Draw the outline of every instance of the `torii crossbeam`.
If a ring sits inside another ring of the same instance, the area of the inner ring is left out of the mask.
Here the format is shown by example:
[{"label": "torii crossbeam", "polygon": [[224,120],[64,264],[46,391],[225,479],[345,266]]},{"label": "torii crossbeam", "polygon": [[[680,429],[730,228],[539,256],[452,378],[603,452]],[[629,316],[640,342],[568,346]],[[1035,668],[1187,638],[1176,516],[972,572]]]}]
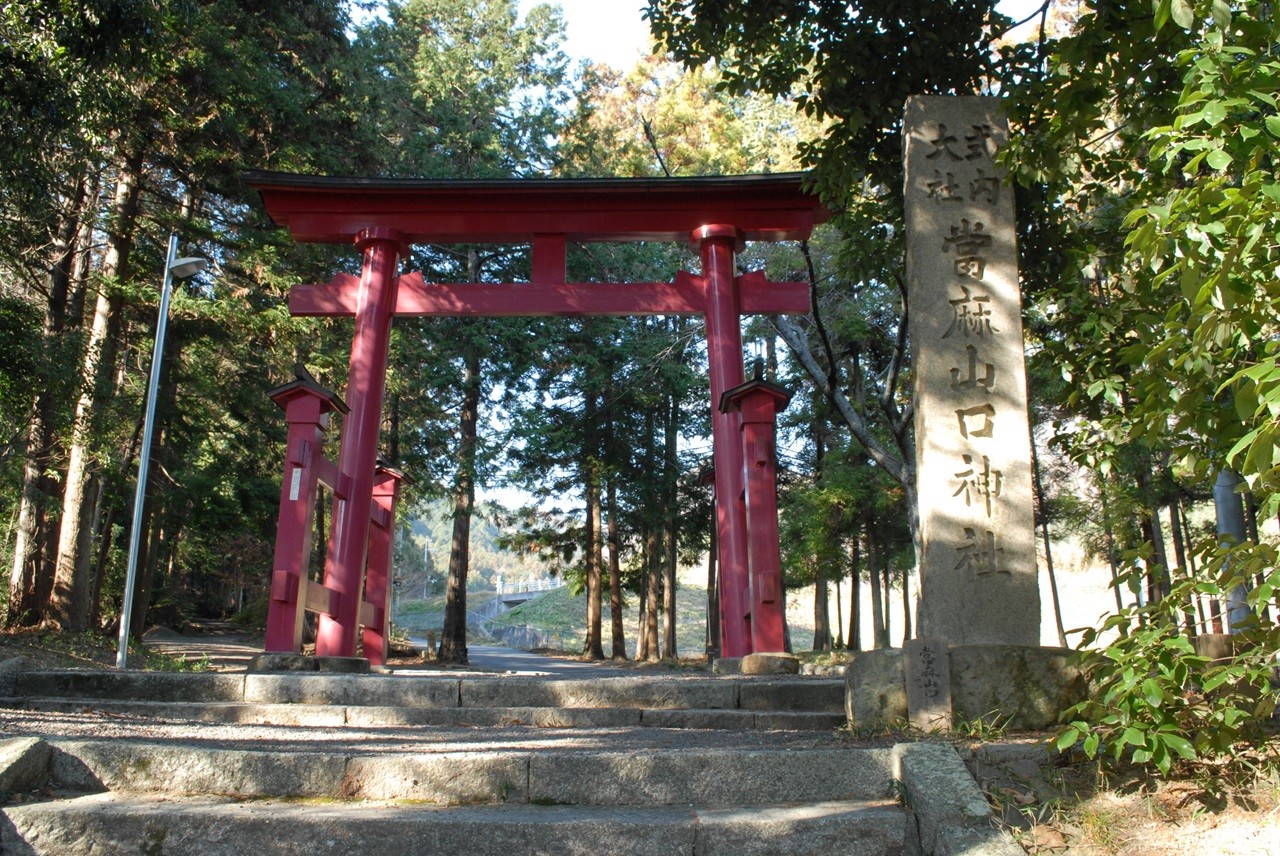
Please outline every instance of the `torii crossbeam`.
[{"label": "torii crossbeam", "polygon": [[[781,637],[783,603],[752,597],[752,592],[777,592],[776,580],[752,580],[751,567],[777,570],[777,534],[753,539],[746,524],[744,459],[739,412],[719,412],[722,394],[744,383],[741,314],[803,314],[809,310],[808,283],[769,282],[762,273],[735,275],[735,254],[747,240],[801,240],[828,215],[797,174],[671,179],[573,179],[461,180],[359,179],[251,172],[245,178],[259,193],[270,216],[301,242],[354,243],[364,255],[361,276],[338,274],[330,284],[295,286],[288,300],[291,314],[307,316],[350,316],[356,319],[337,471],[344,488],[338,495],[323,581],[330,612],[320,614],[317,655],[353,656],[361,611],[363,578],[371,526],[370,513],[343,513],[372,507],[390,329],[393,316],[701,315],[706,319],[712,414],[721,599],[723,657],[771,649]],[[569,242],[691,241],[701,250],[702,274],[680,273],[674,283],[566,283],[565,250]],[[529,283],[431,284],[418,273],[398,274],[398,262],[413,243],[507,243],[532,245],[532,271]],[[293,651],[294,640],[275,639],[268,633],[267,651]]]}]

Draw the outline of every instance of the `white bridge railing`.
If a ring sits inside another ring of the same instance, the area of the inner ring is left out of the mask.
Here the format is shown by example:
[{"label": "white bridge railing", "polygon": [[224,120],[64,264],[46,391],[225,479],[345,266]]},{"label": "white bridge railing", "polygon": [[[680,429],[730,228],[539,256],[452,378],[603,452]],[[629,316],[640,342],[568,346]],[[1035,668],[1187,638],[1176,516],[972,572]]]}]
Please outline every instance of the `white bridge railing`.
[{"label": "white bridge railing", "polygon": [[512,583],[507,583],[499,578],[494,585],[498,595],[508,594],[541,592],[560,588],[566,584],[562,577],[553,578],[545,577],[543,578]]}]

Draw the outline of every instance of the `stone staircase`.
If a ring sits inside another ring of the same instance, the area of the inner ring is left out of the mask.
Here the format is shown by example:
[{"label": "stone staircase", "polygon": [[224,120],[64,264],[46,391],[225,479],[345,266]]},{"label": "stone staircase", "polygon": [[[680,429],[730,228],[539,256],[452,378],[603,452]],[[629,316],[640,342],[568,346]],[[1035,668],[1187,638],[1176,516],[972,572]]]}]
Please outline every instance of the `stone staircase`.
[{"label": "stone staircase", "polygon": [[[218,854],[271,853],[502,854],[883,854],[947,851],[940,836],[946,828],[977,829],[990,817],[968,792],[916,785],[919,752],[942,750],[941,763],[967,772],[952,749],[939,744],[858,745],[832,731],[843,718],[843,682],[809,678],[649,677],[558,679],[472,675],[176,674],[134,672],[24,671],[0,680],[0,729],[11,738],[0,742],[0,854]],[[946,811],[907,812],[897,799],[917,792]]]}]

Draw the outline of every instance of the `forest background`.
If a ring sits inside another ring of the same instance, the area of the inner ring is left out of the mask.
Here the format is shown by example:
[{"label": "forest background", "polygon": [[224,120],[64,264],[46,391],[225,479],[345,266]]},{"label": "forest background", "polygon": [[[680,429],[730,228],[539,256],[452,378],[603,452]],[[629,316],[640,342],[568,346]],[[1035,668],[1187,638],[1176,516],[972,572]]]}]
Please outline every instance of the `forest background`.
[{"label": "forest background", "polygon": [[[741,266],[814,283],[809,317],[752,320],[745,336],[770,377],[798,391],[783,419],[783,545],[788,585],[816,585],[816,645],[832,645],[824,583],[841,578],[867,579],[875,647],[887,645],[888,589],[911,590],[915,487],[901,213],[900,112],[909,94],[1000,94],[1013,126],[1005,162],[1015,180],[1038,478],[1037,525],[1074,537],[1110,567],[1122,620],[1145,622],[1166,602],[1173,637],[1221,628],[1228,592],[1274,636],[1275,553],[1257,527],[1280,510],[1276,448],[1280,395],[1275,328],[1280,208],[1277,24],[1269,3],[1173,0],[1042,4],[1019,31],[988,2],[650,2],[645,13],[667,52],[624,70],[569,63],[559,11],[541,4],[520,15],[514,0],[405,0],[376,14],[339,0],[96,0],[79,4],[34,0],[0,9],[0,546],[9,573],[6,624],[109,629],[118,618],[144,393],[167,235],[213,265],[178,288],[166,348],[133,627],[236,612],[262,598],[269,577],[284,423],[265,393],[304,363],[326,386],[343,390],[351,330],[344,322],[289,317],[287,288],[355,269],[350,248],[294,245],[270,223],[240,174],[247,168],[341,175],[487,178],[736,174],[807,169],[834,218],[805,245],[748,247]],[[710,452],[700,319],[594,319],[402,319],[395,325],[383,439],[385,456],[413,476],[404,519],[431,498],[451,504],[450,579],[465,582],[477,485],[511,484],[536,500],[523,509],[492,509],[507,546],[572,579],[602,578],[616,605],[632,590],[644,616],[640,655],[674,654],[674,570],[707,554],[710,508],[699,474]],[[641,244],[571,247],[569,268],[576,281],[668,280],[697,262],[685,247]],[[527,246],[416,246],[406,264],[434,281],[518,281],[529,272]],[[1222,471],[1243,479],[1250,541],[1230,564],[1212,534],[1188,523]],[[465,628],[452,628],[439,653],[465,659]],[[588,633],[588,653],[604,655],[599,619]]]}]

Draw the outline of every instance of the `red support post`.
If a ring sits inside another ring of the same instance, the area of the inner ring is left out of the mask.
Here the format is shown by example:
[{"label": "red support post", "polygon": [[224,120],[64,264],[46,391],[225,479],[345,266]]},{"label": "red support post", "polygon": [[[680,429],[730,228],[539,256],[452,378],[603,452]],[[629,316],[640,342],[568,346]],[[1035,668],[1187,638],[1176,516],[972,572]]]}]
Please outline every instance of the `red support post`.
[{"label": "red support post", "polygon": [[[721,604],[721,657],[739,657],[751,652],[749,585],[743,457],[737,414],[720,412],[713,406],[712,425]],[[731,225],[708,225],[694,231],[691,239],[700,246],[705,291],[709,370],[712,402],[719,402],[724,392],[743,383],[744,374],[739,302],[733,257],[743,240],[740,231]]]},{"label": "red support post", "polygon": [[379,228],[361,232],[355,241],[363,256],[347,392],[351,412],[344,425],[338,462],[339,480],[345,483],[344,498],[336,503],[324,583],[334,594],[335,614],[320,616],[316,647],[317,656],[354,656],[361,603],[361,596],[371,522],[370,518],[392,317],[396,300],[397,264],[404,245],[400,235],[391,229]]},{"label": "red support post", "polygon": [[376,470],[373,492],[372,518],[366,575],[364,601],[371,611],[372,621],[363,624],[362,643],[363,655],[373,665],[383,665],[387,660],[391,606],[391,577],[395,527],[395,512],[400,486],[406,478],[403,473],[380,461]]},{"label": "red support post", "polygon": [[316,492],[324,462],[321,451],[324,433],[332,412],[346,413],[346,405],[333,393],[320,386],[299,366],[296,380],[270,391],[269,397],[285,410],[288,432],[264,649],[268,652],[300,652],[306,601],[307,564],[310,556]]},{"label": "red support post", "polygon": [[757,363],[757,373],[753,380],[725,392],[720,401],[720,412],[727,414],[735,413],[740,416],[746,487],[746,517],[750,579],[751,643],[753,652],[783,652],[785,648],[785,605],[782,592],[778,522],[775,435],[776,416],[789,404],[791,394],[788,390],[763,380]]}]

